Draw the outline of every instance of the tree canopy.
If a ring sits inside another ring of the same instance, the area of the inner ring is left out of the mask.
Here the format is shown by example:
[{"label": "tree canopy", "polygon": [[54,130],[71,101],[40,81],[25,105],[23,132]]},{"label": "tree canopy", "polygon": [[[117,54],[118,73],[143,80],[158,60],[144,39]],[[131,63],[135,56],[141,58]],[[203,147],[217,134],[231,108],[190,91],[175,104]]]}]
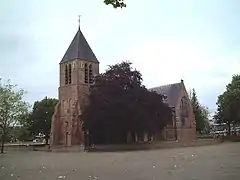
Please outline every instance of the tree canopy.
[{"label": "tree canopy", "polygon": [[58,100],[53,98],[49,98],[45,97],[44,99],[40,101],[36,101],[33,106],[33,109],[31,113],[27,123],[28,123],[29,130],[35,135],[39,134],[40,133],[44,135],[45,135],[46,145],[48,142],[49,136],[51,129],[51,124],[52,116],[54,112],[55,106],[57,104]]},{"label": "tree canopy", "polygon": [[240,79],[240,75],[233,75],[232,80],[226,87],[226,90],[222,94],[218,96],[217,107],[217,112],[215,116],[215,118],[218,122],[230,124],[239,124],[240,122]]},{"label": "tree canopy", "polygon": [[107,5],[111,5],[115,8],[121,8],[126,7],[126,3],[125,5],[124,0],[104,0],[104,3]]},{"label": "tree canopy", "polygon": [[142,76],[140,72],[132,68],[130,62],[123,62],[109,67],[106,72],[101,74],[95,78],[95,83],[90,87],[89,100],[89,104],[83,112],[83,129],[89,131],[92,137],[92,140],[96,143],[126,143],[128,134],[132,134],[132,140],[135,141],[135,134],[139,136],[144,132],[153,133],[163,128],[171,119],[172,111],[163,101],[164,96],[157,94],[154,92],[149,92],[142,84]]},{"label": "tree canopy", "polygon": [[28,109],[28,105],[23,99],[24,92],[25,91],[16,89],[17,85],[12,85],[10,81],[9,82],[8,80],[6,84],[4,84],[2,82],[0,78],[0,126],[1,146],[1,153],[3,153],[4,149],[4,144],[12,128],[17,124],[19,124],[19,120],[23,114],[27,113]]},{"label": "tree canopy", "polygon": [[196,124],[196,131],[200,132],[204,130],[205,126],[208,122],[209,111],[208,108],[200,104],[196,94],[196,92],[194,88],[190,93],[190,100],[193,110],[195,116]]}]

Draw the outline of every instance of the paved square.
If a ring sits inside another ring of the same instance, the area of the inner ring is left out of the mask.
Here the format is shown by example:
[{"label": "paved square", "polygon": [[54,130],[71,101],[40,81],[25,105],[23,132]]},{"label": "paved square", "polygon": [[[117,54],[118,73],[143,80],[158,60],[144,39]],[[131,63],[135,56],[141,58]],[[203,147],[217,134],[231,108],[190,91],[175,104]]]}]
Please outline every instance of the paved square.
[{"label": "paved square", "polygon": [[224,143],[219,145],[196,147],[156,150],[150,151],[119,152],[107,153],[71,153],[37,152],[10,152],[0,156],[0,180],[11,180],[15,179],[30,180],[52,180],[56,179],[77,180],[95,180],[93,179],[103,180],[186,180],[240,180],[240,143]]}]

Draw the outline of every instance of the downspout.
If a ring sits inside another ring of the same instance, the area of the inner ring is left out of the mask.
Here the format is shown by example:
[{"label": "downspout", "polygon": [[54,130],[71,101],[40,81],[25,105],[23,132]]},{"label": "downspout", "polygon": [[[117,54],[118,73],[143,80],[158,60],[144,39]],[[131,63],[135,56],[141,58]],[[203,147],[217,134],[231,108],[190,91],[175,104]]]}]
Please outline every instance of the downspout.
[{"label": "downspout", "polygon": [[175,135],[175,139],[177,142],[178,138],[177,133],[177,129],[176,116],[176,112],[175,107],[171,108],[173,109],[173,114],[174,118],[173,116],[174,121],[174,125]]}]

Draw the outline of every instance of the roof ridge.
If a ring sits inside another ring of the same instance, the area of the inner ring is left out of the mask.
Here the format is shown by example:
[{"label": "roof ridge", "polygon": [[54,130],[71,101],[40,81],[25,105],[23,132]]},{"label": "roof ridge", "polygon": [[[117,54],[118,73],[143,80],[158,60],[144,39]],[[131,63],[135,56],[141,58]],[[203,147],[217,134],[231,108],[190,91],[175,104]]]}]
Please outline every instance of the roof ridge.
[{"label": "roof ridge", "polygon": [[179,84],[181,84],[179,81],[178,83],[174,83],[168,84],[157,86],[150,88],[149,89],[157,88],[167,86]]}]

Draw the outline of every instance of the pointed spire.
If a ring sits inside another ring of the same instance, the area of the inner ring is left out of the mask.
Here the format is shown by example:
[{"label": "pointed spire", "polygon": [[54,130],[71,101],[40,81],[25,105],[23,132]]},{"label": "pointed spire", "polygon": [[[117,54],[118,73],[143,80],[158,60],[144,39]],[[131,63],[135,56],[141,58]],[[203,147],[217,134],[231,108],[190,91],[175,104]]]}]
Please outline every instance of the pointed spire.
[{"label": "pointed spire", "polygon": [[80,31],[80,21],[81,15],[78,15],[79,19],[78,20],[79,25],[78,28]]},{"label": "pointed spire", "polygon": [[96,57],[88,43],[85,38],[80,29],[80,15],[79,18],[79,25],[78,30],[76,34],[66,52],[60,63],[66,62],[69,61],[76,59],[80,59],[82,60],[94,62],[99,63],[99,62]]}]

